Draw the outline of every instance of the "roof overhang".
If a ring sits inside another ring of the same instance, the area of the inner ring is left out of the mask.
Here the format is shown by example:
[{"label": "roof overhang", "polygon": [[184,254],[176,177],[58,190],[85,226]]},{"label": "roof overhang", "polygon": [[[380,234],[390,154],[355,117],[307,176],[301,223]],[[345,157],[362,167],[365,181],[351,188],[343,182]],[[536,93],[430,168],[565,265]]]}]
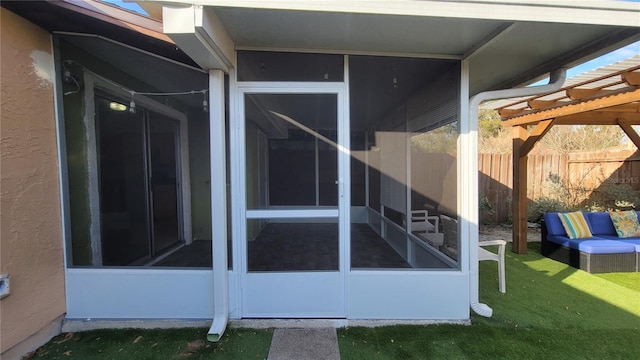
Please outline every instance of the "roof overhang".
[{"label": "roof overhang", "polygon": [[[553,1],[477,0],[439,1],[391,0],[349,1],[331,0],[325,1],[175,0],[164,4],[163,20],[166,33],[202,67],[228,68],[233,65],[232,49],[251,49],[389,55],[465,59],[469,61],[471,94],[492,89],[512,87],[537,79],[559,67],[575,65],[640,39],[640,4],[620,1]],[[209,61],[210,47],[219,63]]]},{"label": "roof overhang", "polygon": [[160,20],[151,18],[96,0],[49,0],[45,1],[1,1],[0,5],[41,27],[52,32],[87,34],[94,34],[173,60],[192,66],[196,65],[191,58],[181,51],[171,39],[163,31],[163,25]]}]

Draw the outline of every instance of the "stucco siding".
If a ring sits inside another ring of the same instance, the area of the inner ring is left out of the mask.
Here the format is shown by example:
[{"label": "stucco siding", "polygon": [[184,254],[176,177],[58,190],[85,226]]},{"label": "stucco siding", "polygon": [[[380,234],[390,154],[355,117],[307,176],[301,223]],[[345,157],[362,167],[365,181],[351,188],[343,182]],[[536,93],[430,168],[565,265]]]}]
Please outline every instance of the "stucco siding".
[{"label": "stucco siding", "polygon": [[1,108],[0,147],[1,158],[0,185],[1,196],[0,215],[0,272],[11,276],[11,294],[0,301],[0,329],[1,336],[0,353],[3,353],[39,331],[60,317],[65,311],[64,273],[59,181],[54,102],[54,70],[50,36],[47,32],[9,11],[0,8],[0,61]]}]

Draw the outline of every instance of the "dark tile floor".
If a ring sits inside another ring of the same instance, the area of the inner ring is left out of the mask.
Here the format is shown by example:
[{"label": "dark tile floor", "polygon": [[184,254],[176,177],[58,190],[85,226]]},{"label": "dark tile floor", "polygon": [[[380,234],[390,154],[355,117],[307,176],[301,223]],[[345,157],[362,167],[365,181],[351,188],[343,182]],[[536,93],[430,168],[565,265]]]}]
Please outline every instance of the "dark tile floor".
[{"label": "dark tile floor", "polygon": [[196,240],[189,245],[185,245],[161,260],[153,264],[153,266],[168,267],[201,267],[212,268],[212,257],[211,240]]},{"label": "dark tile floor", "polygon": [[260,233],[255,240],[248,242],[248,271],[284,271],[307,270],[338,270],[338,223],[269,223]]},{"label": "dark tile floor", "polygon": [[352,224],[351,229],[351,262],[352,268],[410,268],[411,266],[381,237],[370,227],[366,224]]},{"label": "dark tile floor", "polygon": [[[248,242],[248,249],[249,271],[338,270],[338,224],[308,223],[271,223],[264,228],[255,240]],[[374,231],[366,224],[353,224],[351,228],[351,263],[353,268],[410,268],[409,264],[399,255]],[[211,267],[211,241],[199,240],[185,246],[158,262],[153,266],[174,267]]]}]

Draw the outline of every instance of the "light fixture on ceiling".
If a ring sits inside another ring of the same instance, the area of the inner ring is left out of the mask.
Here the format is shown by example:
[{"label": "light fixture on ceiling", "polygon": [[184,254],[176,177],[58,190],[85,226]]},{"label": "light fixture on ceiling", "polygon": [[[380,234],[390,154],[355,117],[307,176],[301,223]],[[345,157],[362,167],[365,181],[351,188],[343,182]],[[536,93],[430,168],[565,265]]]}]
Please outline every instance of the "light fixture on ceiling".
[{"label": "light fixture on ceiling", "polygon": [[116,102],[110,102],[109,106],[111,110],[121,112],[127,110],[127,106],[123,104]]},{"label": "light fixture on ceiling", "polygon": [[202,104],[203,106],[203,112],[207,112],[209,111],[208,106],[207,95],[206,91],[203,91],[203,100]]},{"label": "light fixture on ceiling", "polygon": [[71,61],[67,60],[62,62],[63,70],[63,82],[66,83],[70,83],[73,81],[71,72],[68,68],[68,67],[66,66],[71,64]]},{"label": "light fixture on ceiling", "polygon": [[393,75],[392,82],[393,88],[398,88],[398,86],[399,86],[396,72],[396,68],[394,66],[393,71]]},{"label": "light fixture on ceiling", "polygon": [[71,83],[72,81],[72,76],[70,70],[66,69],[63,72],[63,79],[64,83]]},{"label": "light fixture on ceiling", "polygon": [[67,91],[63,93],[64,96],[77,93],[80,91],[80,86],[67,66],[71,64],[71,61],[67,60],[62,63],[63,69],[63,73],[62,77],[63,83],[68,84],[75,84],[76,89],[69,91]]},{"label": "light fixture on ceiling", "polygon": [[136,105],[133,98],[135,92],[134,91],[130,91],[131,95],[131,100],[129,106],[129,111],[131,114],[135,114],[136,112]]},{"label": "light fixture on ceiling", "polygon": [[260,57],[260,69],[263,73],[266,69],[266,66],[262,57]]}]

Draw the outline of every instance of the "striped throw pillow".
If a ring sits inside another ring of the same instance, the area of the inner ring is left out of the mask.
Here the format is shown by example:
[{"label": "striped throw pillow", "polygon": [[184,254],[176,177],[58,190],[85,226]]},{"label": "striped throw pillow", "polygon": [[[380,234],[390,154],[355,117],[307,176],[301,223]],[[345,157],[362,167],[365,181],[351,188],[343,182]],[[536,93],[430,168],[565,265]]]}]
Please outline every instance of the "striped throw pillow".
[{"label": "striped throw pillow", "polygon": [[587,222],[582,212],[576,211],[577,212],[563,213],[557,213],[569,238],[571,239],[584,238],[589,238],[593,236],[590,230]]}]

